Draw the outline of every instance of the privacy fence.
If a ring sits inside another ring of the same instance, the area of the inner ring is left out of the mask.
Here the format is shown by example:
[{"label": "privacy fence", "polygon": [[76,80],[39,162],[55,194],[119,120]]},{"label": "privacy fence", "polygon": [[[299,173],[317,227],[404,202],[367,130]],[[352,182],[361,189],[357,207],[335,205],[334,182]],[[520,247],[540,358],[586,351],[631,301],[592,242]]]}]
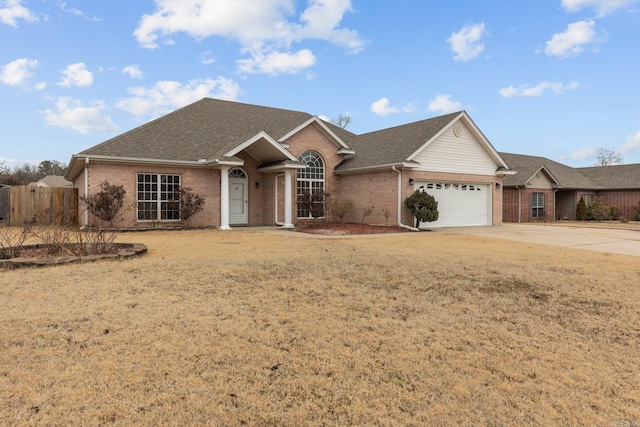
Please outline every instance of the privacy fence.
[{"label": "privacy fence", "polygon": [[20,226],[27,222],[32,222],[47,225],[62,225],[69,226],[78,224],[78,194],[77,189],[69,188],[60,188],[29,186],[13,186],[0,188],[0,225]]}]

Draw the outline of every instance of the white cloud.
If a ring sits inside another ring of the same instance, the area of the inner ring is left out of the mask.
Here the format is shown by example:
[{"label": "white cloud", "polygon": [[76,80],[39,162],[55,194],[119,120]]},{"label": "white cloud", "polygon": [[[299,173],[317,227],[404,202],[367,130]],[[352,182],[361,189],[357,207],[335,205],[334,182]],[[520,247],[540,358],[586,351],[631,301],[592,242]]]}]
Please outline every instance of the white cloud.
[{"label": "white cloud", "polygon": [[592,20],[588,21],[579,21],[568,25],[567,29],[563,32],[554,34],[551,40],[546,42],[545,53],[550,56],[555,56],[564,58],[579,54],[583,51],[586,45],[600,43],[604,42],[607,39],[605,35],[598,37],[595,30],[595,21]]},{"label": "white cloud", "polygon": [[275,75],[280,73],[295,74],[314,65],[316,61],[316,59],[312,52],[306,49],[304,49],[296,53],[272,52],[264,54],[259,52],[254,53],[250,59],[237,60],[239,71],[245,73],[258,73]]},{"label": "white cloud", "polygon": [[216,58],[214,57],[210,51],[203,51],[200,56],[202,64],[207,65],[212,64],[216,62]]},{"label": "white cloud", "polygon": [[598,148],[593,146],[584,146],[574,150],[566,156],[562,156],[561,159],[568,158],[574,160],[583,160],[595,157],[597,152]]},{"label": "white cloud", "polygon": [[12,61],[0,69],[0,81],[8,85],[14,86],[23,84],[27,79],[33,75],[32,70],[38,66],[38,62],[39,61],[23,58]]},{"label": "white cloud", "polygon": [[458,102],[451,100],[451,95],[446,94],[442,94],[437,96],[437,97],[430,101],[428,108],[429,111],[439,111],[445,113],[456,111],[462,109],[462,104]]},{"label": "white cloud", "polygon": [[71,64],[62,72],[63,76],[62,80],[58,84],[65,87],[78,86],[87,87],[92,85],[93,81],[93,74],[87,70],[84,63],[80,62],[80,63]]},{"label": "white cloud", "polygon": [[66,2],[60,1],[58,1],[57,5],[60,9],[61,10],[67,13],[78,16],[83,16],[83,12],[78,9],[74,7],[68,8]]},{"label": "white cloud", "polygon": [[636,134],[628,136],[627,142],[619,147],[616,151],[620,153],[627,153],[633,151],[640,151],[640,130]]},{"label": "white cloud", "polygon": [[33,22],[38,20],[38,18],[22,5],[22,0],[5,0],[0,2],[0,22],[10,26],[17,27],[17,21],[20,19],[29,22]]},{"label": "white cloud", "polygon": [[[303,68],[311,66],[316,62],[308,60],[313,56],[308,49],[302,49],[296,55],[289,52],[292,43],[308,39],[316,39],[323,40],[344,48],[352,54],[363,50],[364,42],[356,31],[339,27],[345,13],[351,11],[351,0],[309,0],[307,9],[296,18],[295,2],[291,0],[236,0],[232,2],[224,0],[155,0],[156,6],[155,13],[143,15],[133,34],[141,46],[155,49],[160,41],[166,42],[166,37],[178,33],[185,33],[198,40],[213,36],[217,36],[237,40],[240,44],[242,53],[249,54],[250,58],[238,61],[245,71],[273,74],[280,72],[300,72]],[[282,63],[285,71],[278,71],[277,63]],[[270,58],[273,63],[265,63],[265,58]],[[291,67],[292,58],[297,65]]]},{"label": "white cloud", "polygon": [[137,116],[150,116],[157,117],[206,97],[211,97],[228,100],[236,100],[240,92],[239,86],[232,80],[221,77],[216,79],[194,80],[184,85],[175,81],[159,81],[152,88],[138,87],[128,88],[129,93],[133,95],[118,102],[117,107]]},{"label": "white cloud", "polygon": [[579,85],[577,82],[571,82],[567,84],[564,84],[560,82],[542,82],[532,88],[525,85],[517,87],[511,86],[499,90],[500,95],[506,98],[519,97],[541,97],[546,90],[550,90],[556,94],[561,94],[568,90],[574,90],[578,89]]},{"label": "white cloud", "polygon": [[576,12],[586,8],[593,8],[599,17],[605,16],[616,11],[617,10],[625,7],[637,2],[639,0],[562,0],[562,6],[569,12]]},{"label": "white cloud", "polygon": [[380,116],[386,116],[392,114],[399,113],[401,109],[394,107],[389,107],[389,98],[381,98],[374,102],[370,107],[371,111],[376,114]]},{"label": "white cloud", "polygon": [[446,41],[450,44],[450,48],[454,55],[454,60],[459,61],[468,61],[475,58],[483,51],[485,47],[481,40],[485,33],[485,22],[472,25],[468,25],[464,27],[459,31],[452,34]]},{"label": "white cloud", "polygon": [[123,68],[122,71],[123,74],[127,74],[130,78],[141,79],[142,79],[143,75],[143,74],[138,65],[130,65]]},{"label": "white cloud", "polygon": [[114,124],[109,116],[102,113],[105,107],[103,102],[95,102],[90,105],[84,105],[82,101],[76,100],[70,97],[59,97],[54,108],[43,111],[46,124],[63,128],[69,128],[84,134],[94,131],[105,132],[117,132],[118,126]]}]

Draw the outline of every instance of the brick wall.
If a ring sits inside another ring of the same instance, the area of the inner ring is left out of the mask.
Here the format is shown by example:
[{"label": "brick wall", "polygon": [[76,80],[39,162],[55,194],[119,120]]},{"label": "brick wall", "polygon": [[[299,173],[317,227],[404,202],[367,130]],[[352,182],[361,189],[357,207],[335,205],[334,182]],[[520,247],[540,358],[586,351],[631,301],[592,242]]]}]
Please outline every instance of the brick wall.
[{"label": "brick wall", "polygon": [[[397,179],[398,174],[392,170],[388,169],[383,171],[366,173],[354,175],[344,175],[340,176],[340,188],[341,192],[338,198],[342,200],[351,200],[354,206],[353,210],[345,218],[345,222],[358,223],[362,222],[362,214],[364,209],[373,206],[374,208],[372,212],[365,220],[366,223],[373,224],[380,224],[397,225]],[[389,218],[385,218],[385,211],[387,212]]]},{"label": "brick wall", "polygon": [[[503,221],[508,222],[536,222],[549,222],[554,220],[554,200],[555,194],[553,189],[544,189],[540,188],[532,189],[524,188],[519,190],[512,187],[508,187],[503,190],[503,198],[504,202],[501,210],[503,215]],[[533,193],[544,193],[544,218],[532,218],[531,204]],[[518,216],[518,206],[520,206],[520,216]]]},{"label": "brick wall", "polygon": [[[194,193],[199,195],[205,199],[205,203],[203,211],[193,216],[190,220],[192,226],[219,226],[220,218],[220,170],[153,166],[147,165],[141,166],[121,164],[110,164],[91,161],[89,165],[88,178],[88,194],[92,195],[100,191],[99,185],[106,180],[112,185],[122,185],[126,191],[121,218],[116,225],[122,228],[148,228],[157,224],[137,221],[136,195],[137,191],[137,173],[146,173],[177,174],[181,175],[181,185],[192,189]],[[74,182],[74,186],[78,188],[84,188],[84,177],[82,173]],[[80,224],[84,225],[84,212],[81,206],[79,211]],[[89,224],[101,225],[98,220],[90,215]],[[182,225],[182,222],[168,221],[162,225]]]},{"label": "brick wall", "polygon": [[[289,151],[297,158],[307,151],[312,150],[318,153],[322,157],[325,164],[325,192],[329,193],[332,197],[339,194],[340,188],[340,178],[333,172],[335,168],[344,158],[336,152],[340,149],[313,125],[310,125],[298,132],[286,141],[289,145]],[[296,211],[296,173],[293,171],[293,207],[294,211],[292,216],[294,224],[298,222]],[[330,214],[328,220],[335,220]]]},{"label": "brick wall", "polygon": [[605,203],[618,208],[618,215],[627,219],[633,219],[635,213],[635,209],[640,201],[640,190],[631,191],[627,190],[611,190],[607,191],[601,191],[597,192],[596,196],[601,198]]}]

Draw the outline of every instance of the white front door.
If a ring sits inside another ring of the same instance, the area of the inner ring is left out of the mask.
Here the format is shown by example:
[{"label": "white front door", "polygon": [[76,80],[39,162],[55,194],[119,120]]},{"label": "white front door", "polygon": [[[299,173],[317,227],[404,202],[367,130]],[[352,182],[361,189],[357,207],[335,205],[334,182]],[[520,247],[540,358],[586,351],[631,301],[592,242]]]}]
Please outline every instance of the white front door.
[{"label": "white front door", "polygon": [[247,178],[233,178],[229,177],[229,224],[248,224],[248,182]]}]

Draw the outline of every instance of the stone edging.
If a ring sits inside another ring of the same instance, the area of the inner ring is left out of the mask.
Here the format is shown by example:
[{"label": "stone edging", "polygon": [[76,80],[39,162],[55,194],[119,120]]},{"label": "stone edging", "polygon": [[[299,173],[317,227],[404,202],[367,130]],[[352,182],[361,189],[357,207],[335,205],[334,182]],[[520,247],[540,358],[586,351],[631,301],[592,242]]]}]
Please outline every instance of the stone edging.
[{"label": "stone edging", "polygon": [[[117,253],[80,256],[50,257],[34,258],[27,258],[21,257],[3,260],[0,260],[0,270],[4,270],[31,267],[41,267],[66,264],[91,262],[104,259],[125,259],[145,254],[148,251],[146,245],[135,243],[114,243],[113,245],[119,248]],[[24,247],[24,249],[41,247],[44,245],[29,245]]]}]

